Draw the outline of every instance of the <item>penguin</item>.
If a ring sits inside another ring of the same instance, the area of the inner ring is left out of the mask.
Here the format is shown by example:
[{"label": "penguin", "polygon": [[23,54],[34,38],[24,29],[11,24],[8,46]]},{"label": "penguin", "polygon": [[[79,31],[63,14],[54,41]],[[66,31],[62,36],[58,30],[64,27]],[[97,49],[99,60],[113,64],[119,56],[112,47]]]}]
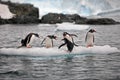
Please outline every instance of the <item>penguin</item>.
[{"label": "penguin", "polygon": [[42,46],[43,42],[45,42],[45,46],[46,48],[50,48],[53,47],[53,39],[55,39],[56,41],[57,37],[58,36],[53,35],[49,35],[45,38],[44,39],[41,43]]},{"label": "penguin", "polygon": [[31,45],[30,45],[33,41],[35,37],[38,37],[39,39],[39,35],[36,33],[30,33],[24,38],[26,39],[22,39],[21,42],[21,46],[19,47],[24,47],[31,48]]},{"label": "penguin", "polygon": [[73,36],[78,37],[78,36],[74,34],[70,34],[66,32],[64,32],[63,35],[63,37],[67,39],[72,42],[73,42],[73,43],[75,46],[79,46],[75,44],[73,38]]},{"label": "penguin", "polygon": [[67,48],[70,53],[73,49],[74,47],[75,46],[79,46],[75,44],[72,36],[76,36],[76,37],[78,36],[74,34],[70,34],[66,32],[64,32],[63,35],[63,39],[61,39],[65,42],[58,47],[60,49],[62,46],[67,45]]},{"label": "penguin", "polygon": [[93,29],[90,29],[87,33],[85,38],[86,46],[87,47],[93,47],[94,43],[94,32],[97,32]]}]

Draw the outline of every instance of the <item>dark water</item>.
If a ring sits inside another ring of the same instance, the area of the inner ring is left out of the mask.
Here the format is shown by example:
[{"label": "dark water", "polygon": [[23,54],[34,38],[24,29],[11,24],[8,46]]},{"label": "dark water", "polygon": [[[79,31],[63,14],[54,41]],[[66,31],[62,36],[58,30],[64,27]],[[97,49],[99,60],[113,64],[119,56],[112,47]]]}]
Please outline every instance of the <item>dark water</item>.
[{"label": "dark water", "polygon": [[[85,54],[81,55],[77,55],[71,58],[65,57],[67,56],[57,57],[43,57],[45,58],[39,57],[32,57],[18,56],[0,55],[0,80],[120,80],[120,53],[111,53],[109,54],[91,54],[87,55]],[[20,43],[21,38],[24,38],[26,34],[30,33],[31,32],[36,32],[40,34],[41,36],[45,36],[49,34],[53,34],[56,27],[55,25],[8,25],[0,25],[0,47],[17,47]],[[109,45],[116,48],[120,49],[120,32],[119,34],[120,29],[120,25],[100,25],[102,26],[96,25],[92,25],[91,28],[95,28],[97,32],[95,35],[95,45],[101,45],[99,46],[105,45]],[[75,42],[80,45],[85,46],[84,39],[87,30],[82,30],[84,31],[69,31],[78,35],[78,38],[75,38]],[[40,43],[43,39],[38,39],[38,40],[34,42],[33,46],[41,47]],[[62,38],[62,31],[58,31],[60,32],[56,32],[56,34],[59,38],[60,39]],[[61,43],[59,43],[60,40],[53,42],[55,43],[55,46],[57,46]]]}]

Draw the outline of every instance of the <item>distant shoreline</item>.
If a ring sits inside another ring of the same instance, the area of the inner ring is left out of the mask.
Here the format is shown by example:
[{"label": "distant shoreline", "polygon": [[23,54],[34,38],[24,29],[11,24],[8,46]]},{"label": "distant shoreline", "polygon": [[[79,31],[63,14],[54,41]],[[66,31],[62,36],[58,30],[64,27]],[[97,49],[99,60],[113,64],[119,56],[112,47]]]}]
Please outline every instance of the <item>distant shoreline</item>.
[{"label": "distant shoreline", "polygon": [[[6,13],[9,13],[7,14],[6,15],[8,15],[8,18],[6,19],[1,18],[4,17],[5,16],[4,12],[3,14],[1,12],[0,15],[0,25],[3,24],[41,24],[39,23],[46,24],[53,24],[67,22],[78,24],[82,24],[95,25],[105,25],[116,24],[120,24],[120,22],[118,22],[114,20],[111,18],[103,18],[89,19],[85,17],[83,17],[77,14],[66,14],[58,13],[60,14],[56,13],[49,13],[41,17],[43,18],[39,19],[39,9],[35,7],[31,4],[27,4],[13,3],[9,2],[11,1],[5,2],[0,1],[0,4],[6,4],[4,5],[8,6],[9,9],[6,8]],[[13,16],[12,18],[10,17]],[[1,15],[3,15],[2,17]]]}]

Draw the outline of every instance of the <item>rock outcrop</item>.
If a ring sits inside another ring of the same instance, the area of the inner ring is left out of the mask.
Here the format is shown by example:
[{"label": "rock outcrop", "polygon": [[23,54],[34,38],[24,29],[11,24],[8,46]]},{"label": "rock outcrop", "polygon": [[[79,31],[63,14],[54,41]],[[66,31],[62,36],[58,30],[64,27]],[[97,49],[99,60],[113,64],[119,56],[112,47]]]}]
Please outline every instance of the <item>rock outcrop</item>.
[{"label": "rock outcrop", "polygon": [[41,18],[41,22],[44,23],[54,24],[58,23],[67,22],[73,22],[77,24],[99,24],[97,25],[104,24],[115,24],[120,23],[115,21],[115,20],[108,18],[101,18],[93,19],[89,19],[85,17],[82,17],[77,14],[71,14],[73,15],[67,14],[61,14],[53,13],[49,13],[45,15]]},{"label": "rock outcrop", "polygon": [[40,22],[39,17],[39,9],[35,7],[31,4],[24,4],[16,3],[12,3],[9,1],[7,2],[0,2],[0,3],[8,5],[10,10],[14,15],[15,13],[15,16],[13,18],[9,19],[2,19],[1,17],[0,22],[0,24],[7,24],[5,23],[10,24],[22,24],[35,23],[39,23]]}]

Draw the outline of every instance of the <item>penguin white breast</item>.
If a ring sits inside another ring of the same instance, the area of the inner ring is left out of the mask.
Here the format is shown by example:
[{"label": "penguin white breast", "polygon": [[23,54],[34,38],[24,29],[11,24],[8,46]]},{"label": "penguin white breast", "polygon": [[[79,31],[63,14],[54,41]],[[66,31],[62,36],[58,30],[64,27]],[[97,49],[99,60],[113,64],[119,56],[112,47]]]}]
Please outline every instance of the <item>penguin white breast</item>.
[{"label": "penguin white breast", "polygon": [[71,36],[67,35],[64,37],[67,39],[71,42],[72,42],[72,40]]},{"label": "penguin white breast", "polygon": [[52,47],[52,40],[48,37],[46,37],[45,42],[46,47]]},{"label": "penguin white breast", "polygon": [[30,39],[30,42],[28,43],[29,45],[32,44],[35,38],[35,35],[32,35]]},{"label": "penguin white breast", "polygon": [[89,44],[93,44],[93,42],[94,34],[89,32],[87,35],[87,38],[86,43]]}]

